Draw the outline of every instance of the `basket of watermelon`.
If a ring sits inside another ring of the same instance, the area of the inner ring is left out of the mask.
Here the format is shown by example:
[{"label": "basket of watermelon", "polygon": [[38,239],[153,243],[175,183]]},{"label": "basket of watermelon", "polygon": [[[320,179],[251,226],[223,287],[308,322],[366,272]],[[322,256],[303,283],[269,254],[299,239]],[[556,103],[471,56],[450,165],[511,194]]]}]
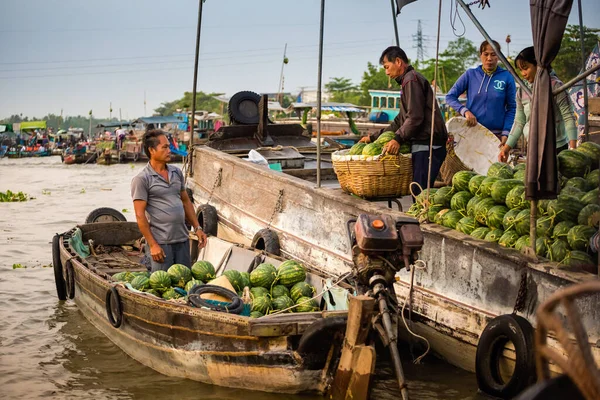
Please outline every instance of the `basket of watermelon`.
[{"label": "basket of watermelon", "polygon": [[412,162],[409,143],[401,144],[399,155],[382,155],[384,145],[395,137],[393,132],[383,132],[375,142],[367,144],[359,142],[349,149],[338,151],[332,154],[332,161],[334,169],[341,187],[344,191],[366,199],[385,197],[398,197],[410,194],[410,185],[412,181]]}]

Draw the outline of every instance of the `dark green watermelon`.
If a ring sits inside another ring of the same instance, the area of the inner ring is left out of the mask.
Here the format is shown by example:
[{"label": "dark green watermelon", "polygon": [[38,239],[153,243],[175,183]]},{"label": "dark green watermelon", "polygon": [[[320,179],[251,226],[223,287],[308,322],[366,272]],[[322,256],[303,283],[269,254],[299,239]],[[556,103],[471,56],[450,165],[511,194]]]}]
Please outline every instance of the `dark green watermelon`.
[{"label": "dark green watermelon", "polygon": [[585,225],[576,225],[570,229],[567,235],[567,240],[571,249],[576,250],[580,250],[584,251],[588,249],[589,245],[589,241],[592,236],[596,231],[595,229],[589,226]]},{"label": "dark green watermelon", "polygon": [[493,229],[503,229],[503,219],[506,214],[509,210],[506,206],[502,205],[497,205],[490,208],[487,213],[486,218],[487,226]]},{"label": "dark green watermelon", "polygon": [[526,235],[524,234],[529,234],[530,230],[530,210],[527,209],[520,211],[515,219],[515,229],[519,236]]},{"label": "dark green watermelon", "polygon": [[455,229],[457,223],[464,217],[461,213],[457,211],[452,210],[446,213],[445,213],[443,217],[442,218],[442,225],[446,227],[451,229]]},{"label": "dark green watermelon", "polygon": [[474,218],[470,217],[464,217],[458,221],[456,225],[456,230],[465,234],[470,235],[475,229],[479,227],[478,223],[476,222]]},{"label": "dark green watermelon", "polygon": [[548,213],[551,215],[555,215],[558,221],[570,221],[575,222],[580,212],[584,208],[584,203],[578,200],[577,197],[569,195],[559,195],[557,199],[550,201],[548,205]]},{"label": "dark green watermelon", "polygon": [[[565,194],[574,196],[578,198],[580,198],[587,193],[585,192],[584,192],[580,189],[574,186],[565,186],[562,190],[561,188],[560,194]],[[577,178],[573,178],[571,179],[575,179]]]},{"label": "dark green watermelon", "polygon": [[473,171],[460,171],[455,173],[452,179],[452,185],[455,192],[465,191],[469,191],[469,183],[472,178],[478,174]]},{"label": "dark green watermelon", "polygon": [[600,161],[600,145],[593,142],[584,142],[579,145],[576,149],[576,151],[584,154],[590,158],[596,166]]},{"label": "dark green watermelon", "polygon": [[576,224],[570,221],[562,221],[557,223],[553,230],[552,237],[554,239],[562,239],[566,240],[567,235],[570,229]]},{"label": "dark green watermelon", "polygon": [[470,181],[469,182],[469,190],[471,194],[476,195],[478,193],[480,185],[486,177],[485,175],[477,175],[473,177],[472,177]]},{"label": "dark green watermelon", "polygon": [[545,257],[547,254],[548,250],[548,246],[550,242],[551,241],[547,238],[543,237],[538,237],[536,240],[536,254],[540,256]]},{"label": "dark green watermelon", "polygon": [[521,210],[517,209],[511,209],[505,214],[502,222],[504,230],[514,229],[515,222],[518,215]]},{"label": "dark green watermelon", "polygon": [[443,206],[435,205],[433,205],[429,207],[427,213],[427,218],[428,222],[432,223],[436,222],[434,220],[436,215],[443,209]]},{"label": "dark green watermelon", "polygon": [[484,239],[485,241],[492,242],[498,242],[501,237],[503,236],[504,232],[503,230],[499,229],[493,229],[495,230],[490,230],[486,235]]},{"label": "dark green watermelon", "polygon": [[588,192],[580,199],[585,205],[594,204],[600,205],[599,194],[599,189],[597,188]]},{"label": "dark green watermelon", "polygon": [[492,184],[490,193],[492,198],[499,204],[505,204],[506,199],[507,195],[514,187],[519,186],[524,186],[523,182],[517,179],[503,179],[497,181]]},{"label": "dark green watermelon", "polygon": [[520,237],[518,233],[512,230],[509,230],[504,232],[502,236],[499,238],[498,243],[501,246],[509,248],[513,248],[519,238]]},{"label": "dark green watermelon", "polygon": [[598,188],[600,184],[600,170],[596,169],[587,174],[585,177],[589,190],[590,189]]},{"label": "dark green watermelon", "polygon": [[549,246],[548,251],[547,258],[555,262],[561,262],[568,254],[569,250],[569,246],[566,241],[561,239],[557,239]]},{"label": "dark green watermelon", "polygon": [[547,213],[547,208],[550,201],[551,200],[544,199],[538,201],[538,211],[539,215],[543,215]]},{"label": "dark green watermelon", "polygon": [[525,199],[525,189],[523,185],[518,185],[514,187],[507,193],[505,201],[506,204],[509,209],[524,209],[529,207],[529,201]]},{"label": "dark green watermelon", "polygon": [[579,177],[583,177],[590,169],[592,163],[592,159],[583,153],[573,150],[565,150],[558,154],[559,170],[561,174],[568,178]]},{"label": "dark green watermelon", "polygon": [[434,218],[434,223],[438,224],[439,225],[443,225],[443,223],[442,223],[444,215],[452,210],[448,208],[444,209],[442,209],[442,210],[438,212]]},{"label": "dark green watermelon", "polygon": [[475,216],[475,208],[478,202],[481,201],[482,198],[478,196],[475,196],[471,198],[467,204],[467,210],[466,208],[467,214],[468,216],[473,217]]},{"label": "dark green watermelon", "polygon": [[519,237],[517,241],[515,242],[514,247],[516,250],[520,251],[525,247],[531,246],[530,245],[530,236],[528,235],[524,235],[520,237]]},{"label": "dark green watermelon", "polygon": [[492,185],[497,181],[501,179],[497,177],[486,177],[482,182],[479,187],[479,191],[478,191],[477,195],[484,198],[486,197],[490,197],[491,195],[491,191]]},{"label": "dark green watermelon", "polygon": [[521,171],[526,171],[526,163],[519,163],[513,167],[513,172],[515,173]]},{"label": "dark green watermelon", "polygon": [[594,222],[594,218],[595,219],[600,216],[600,206],[595,204],[591,204],[585,206],[580,212],[578,218],[578,225],[587,225],[591,227],[598,227],[598,224]]},{"label": "dark green watermelon", "polygon": [[590,269],[590,270],[595,268],[596,264],[590,256],[586,252],[575,250],[571,250],[568,254],[564,259],[561,264],[568,267],[581,268],[585,270]]},{"label": "dark green watermelon", "polygon": [[513,176],[513,171],[511,167],[507,163],[496,162],[491,165],[488,170],[487,177],[496,177],[500,179],[511,179]]},{"label": "dark green watermelon", "polygon": [[483,199],[476,204],[475,209],[475,218],[479,223],[483,225],[487,225],[487,214],[490,208],[496,205],[495,201],[491,198],[488,197]]},{"label": "dark green watermelon", "polygon": [[460,191],[452,196],[451,203],[451,208],[452,210],[461,212],[464,215],[466,215],[467,209],[467,205],[473,196],[469,191]]},{"label": "dark green watermelon", "polygon": [[475,238],[477,239],[484,240],[488,233],[491,232],[491,229],[487,227],[480,227],[473,230],[470,235]]},{"label": "dark green watermelon", "polygon": [[550,237],[553,231],[555,218],[551,216],[543,216],[538,218],[536,222],[536,232],[537,236]]},{"label": "dark green watermelon", "polygon": [[454,191],[452,187],[448,186],[447,187],[443,187],[437,190],[435,194],[434,195],[434,200],[433,204],[438,205],[440,205],[446,208],[449,208]]},{"label": "dark green watermelon", "polygon": [[513,179],[516,179],[524,182],[526,177],[526,171],[524,170],[519,170],[521,171],[516,171],[513,176]]},{"label": "dark green watermelon", "polygon": [[565,186],[565,188],[570,187],[574,187],[580,190],[581,191],[586,192],[588,189],[588,184],[585,178],[577,176],[577,177],[570,178],[567,182]]}]

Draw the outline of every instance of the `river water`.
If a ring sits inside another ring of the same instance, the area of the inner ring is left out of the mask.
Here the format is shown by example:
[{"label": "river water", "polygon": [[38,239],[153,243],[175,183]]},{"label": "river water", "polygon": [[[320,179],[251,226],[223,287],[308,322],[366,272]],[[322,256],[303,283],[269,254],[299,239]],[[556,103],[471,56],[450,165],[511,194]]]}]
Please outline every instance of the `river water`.
[{"label": "river water", "polygon": [[[108,399],[253,399],[264,400],[287,399],[321,399],[323,397],[278,395],[223,388],[164,376],[130,358],[90,324],[72,301],[60,302],[56,296],[51,259],[51,241],[54,234],[63,232],[84,221],[89,212],[98,207],[111,207],[123,212],[128,220],[135,220],[129,189],[131,178],[143,168],[144,164],[96,165],[63,165],[59,157],[20,159],[0,159],[0,191],[22,191],[35,198],[26,202],[0,204],[0,399],[70,398],[103,400]],[[409,364],[409,354],[403,354],[404,366],[412,399],[484,399],[478,394],[474,375],[457,369],[431,356],[418,366]],[[392,369],[384,361],[374,380],[372,399],[399,399]],[[21,264],[27,268],[13,269],[13,264]]]}]

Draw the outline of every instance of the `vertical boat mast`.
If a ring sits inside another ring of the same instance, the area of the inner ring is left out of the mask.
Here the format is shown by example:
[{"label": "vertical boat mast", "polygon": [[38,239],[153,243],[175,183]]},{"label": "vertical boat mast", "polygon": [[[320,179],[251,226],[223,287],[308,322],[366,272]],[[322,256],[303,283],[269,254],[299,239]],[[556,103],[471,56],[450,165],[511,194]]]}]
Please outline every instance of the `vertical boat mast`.
[{"label": "vertical boat mast", "polygon": [[324,23],[325,4],[325,0],[321,0],[320,23],[319,48],[318,71],[317,101],[317,187],[321,187],[321,115],[322,93],[321,91],[322,87],[322,74],[323,52]]},{"label": "vertical boat mast", "polygon": [[204,0],[199,0],[198,17],[196,41],[195,52],[194,75],[193,79],[192,102],[191,119],[188,123],[190,127],[190,137],[188,147],[188,175],[193,177],[193,142],[195,119],[196,103],[197,87],[198,69],[199,53],[200,43],[201,27],[203,7]]}]

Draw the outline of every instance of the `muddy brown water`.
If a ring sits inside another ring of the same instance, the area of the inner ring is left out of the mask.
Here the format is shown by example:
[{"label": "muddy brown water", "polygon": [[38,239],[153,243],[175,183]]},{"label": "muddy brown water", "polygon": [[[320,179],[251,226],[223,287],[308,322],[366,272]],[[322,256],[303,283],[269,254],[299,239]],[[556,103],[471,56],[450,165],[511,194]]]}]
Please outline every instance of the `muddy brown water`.
[{"label": "muddy brown water", "polygon": [[[264,400],[287,399],[320,399],[324,397],[280,395],[223,388],[186,380],[164,376],[130,358],[89,323],[72,301],[60,302],[56,296],[52,267],[43,267],[51,264],[51,241],[54,234],[63,232],[84,221],[88,213],[97,207],[112,207],[124,213],[128,220],[134,220],[129,187],[131,179],[145,164],[95,165],[63,165],[58,156],[41,158],[19,159],[0,159],[0,191],[22,191],[36,199],[19,203],[0,203],[0,398],[7,399],[69,398],[102,400],[107,399],[255,399]],[[411,365],[408,350],[402,353],[411,399],[484,399],[478,394],[474,375],[457,369],[429,355],[422,365]],[[378,363],[372,399],[399,399],[393,372],[386,361]],[[20,264],[28,268],[13,269],[13,264]]]}]

